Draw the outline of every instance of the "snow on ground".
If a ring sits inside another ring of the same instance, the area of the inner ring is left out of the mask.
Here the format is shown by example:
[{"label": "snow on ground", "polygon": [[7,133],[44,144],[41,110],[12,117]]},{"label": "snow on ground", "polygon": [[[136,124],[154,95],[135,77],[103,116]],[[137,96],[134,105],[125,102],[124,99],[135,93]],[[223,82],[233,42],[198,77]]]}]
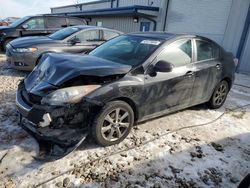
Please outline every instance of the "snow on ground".
[{"label": "snow on ground", "polygon": [[[204,105],[198,106],[156,119],[142,123],[135,127],[127,139],[118,145],[103,148],[95,145],[90,138],[77,150],[64,158],[54,162],[45,163],[34,160],[33,156],[37,156],[38,148],[37,142],[18,126],[14,101],[17,84],[27,73],[11,70],[6,66],[3,55],[0,55],[0,176],[0,187],[31,187],[39,185],[43,187],[156,187],[236,187],[241,179],[250,171],[250,105],[243,108],[236,108],[250,103],[250,89],[234,85],[225,104],[220,110],[210,110]],[[250,86],[250,77],[243,75],[237,75],[236,83]],[[225,112],[224,116],[212,123],[210,123]]]}]

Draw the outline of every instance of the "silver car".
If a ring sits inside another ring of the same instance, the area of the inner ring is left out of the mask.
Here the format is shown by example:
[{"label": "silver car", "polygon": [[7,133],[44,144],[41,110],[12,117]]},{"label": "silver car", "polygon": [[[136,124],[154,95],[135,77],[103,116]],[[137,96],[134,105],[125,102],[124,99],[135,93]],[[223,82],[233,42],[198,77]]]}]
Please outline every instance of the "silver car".
[{"label": "silver car", "polygon": [[119,31],[93,26],[85,26],[76,26],[65,28],[47,36],[27,37],[16,39],[12,41],[7,45],[6,50],[7,62],[14,68],[20,70],[25,70],[30,71],[36,66],[43,54],[50,52],[61,53],[61,52],[74,53],[85,53],[90,51],[104,42],[112,38],[119,36],[124,33]]}]

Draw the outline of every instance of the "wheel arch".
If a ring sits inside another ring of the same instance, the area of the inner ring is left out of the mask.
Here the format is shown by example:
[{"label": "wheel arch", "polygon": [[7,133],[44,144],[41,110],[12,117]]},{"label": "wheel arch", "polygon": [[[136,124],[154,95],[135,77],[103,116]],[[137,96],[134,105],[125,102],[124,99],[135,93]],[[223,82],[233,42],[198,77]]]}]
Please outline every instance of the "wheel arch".
[{"label": "wheel arch", "polygon": [[119,98],[115,98],[110,101],[115,101],[119,100],[125,102],[130,105],[134,113],[134,122],[138,122],[137,121],[139,117],[138,108],[136,104],[132,99],[125,97],[117,97]]},{"label": "wheel arch", "polygon": [[1,48],[3,49],[1,50],[5,50],[4,47],[6,41],[11,40],[17,39],[19,37],[7,37],[3,40]]},{"label": "wheel arch", "polygon": [[232,79],[229,77],[225,77],[222,79],[222,81],[226,81],[229,85],[229,89],[231,89],[232,85]]}]

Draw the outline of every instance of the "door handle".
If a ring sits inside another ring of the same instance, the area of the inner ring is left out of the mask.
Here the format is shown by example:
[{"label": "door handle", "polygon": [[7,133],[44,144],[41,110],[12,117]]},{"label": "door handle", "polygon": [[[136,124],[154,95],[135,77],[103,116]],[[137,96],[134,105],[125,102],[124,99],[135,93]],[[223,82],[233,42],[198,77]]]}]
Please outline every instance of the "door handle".
[{"label": "door handle", "polygon": [[194,76],[194,72],[192,71],[188,71],[186,74],[186,76],[190,77],[193,76]]},{"label": "door handle", "polygon": [[216,67],[216,69],[220,70],[221,68],[221,64],[217,64]]}]

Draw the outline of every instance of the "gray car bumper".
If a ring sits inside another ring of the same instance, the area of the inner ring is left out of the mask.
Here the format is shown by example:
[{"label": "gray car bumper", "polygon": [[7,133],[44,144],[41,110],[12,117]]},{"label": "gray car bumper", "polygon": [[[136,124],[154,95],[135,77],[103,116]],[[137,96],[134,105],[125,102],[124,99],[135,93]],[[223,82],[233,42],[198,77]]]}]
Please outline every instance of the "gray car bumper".
[{"label": "gray car bumper", "polygon": [[31,71],[35,66],[37,62],[37,60],[39,56],[39,54],[33,53],[22,53],[14,52],[12,46],[8,44],[6,47],[6,53],[7,63],[13,68],[20,70],[24,70]]}]

